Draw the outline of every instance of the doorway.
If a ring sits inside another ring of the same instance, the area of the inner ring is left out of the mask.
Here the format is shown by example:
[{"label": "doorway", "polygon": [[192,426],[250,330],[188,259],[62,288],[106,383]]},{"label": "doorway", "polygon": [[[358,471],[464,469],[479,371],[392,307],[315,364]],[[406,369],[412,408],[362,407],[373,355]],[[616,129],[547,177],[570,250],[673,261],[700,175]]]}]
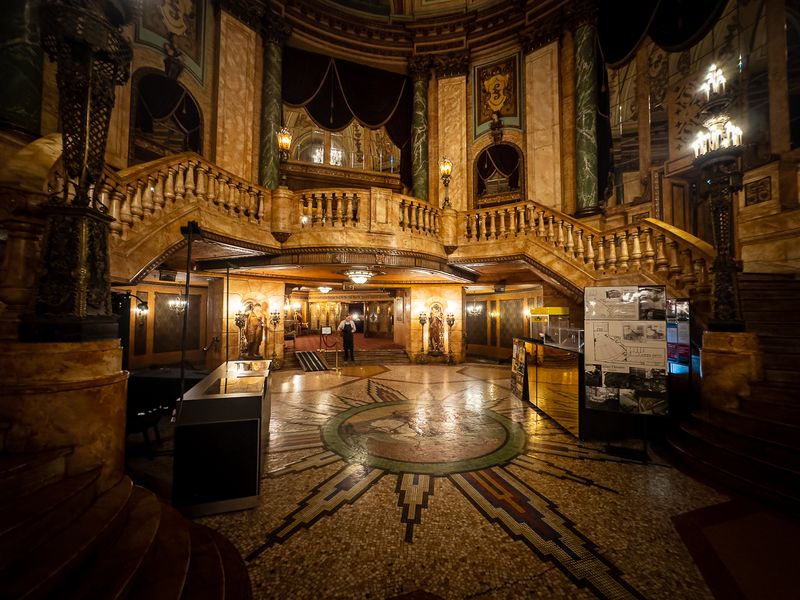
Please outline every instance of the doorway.
[{"label": "doorway", "polygon": [[350,314],[356,324],[356,333],[364,333],[365,304],[361,302],[347,304],[347,314]]}]

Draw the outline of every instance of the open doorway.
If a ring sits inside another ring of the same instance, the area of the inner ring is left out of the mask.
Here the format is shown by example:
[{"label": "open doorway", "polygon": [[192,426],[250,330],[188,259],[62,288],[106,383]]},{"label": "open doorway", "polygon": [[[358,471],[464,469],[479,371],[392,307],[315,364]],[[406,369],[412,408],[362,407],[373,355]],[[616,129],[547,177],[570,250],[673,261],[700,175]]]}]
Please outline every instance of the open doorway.
[{"label": "open doorway", "polygon": [[363,302],[357,302],[347,304],[347,314],[351,315],[356,324],[356,333],[364,333],[364,324],[365,306]]}]

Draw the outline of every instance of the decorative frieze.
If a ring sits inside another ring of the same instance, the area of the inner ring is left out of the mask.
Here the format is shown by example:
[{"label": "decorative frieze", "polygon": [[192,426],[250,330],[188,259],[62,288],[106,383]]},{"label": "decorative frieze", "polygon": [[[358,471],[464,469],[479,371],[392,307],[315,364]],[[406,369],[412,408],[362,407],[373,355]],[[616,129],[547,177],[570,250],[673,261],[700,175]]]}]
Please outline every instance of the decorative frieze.
[{"label": "decorative frieze", "polygon": [[434,66],[437,77],[441,79],[444,78],[467,75],[469,71],[469,52],[454,52],[435,57],[434,62]]}]

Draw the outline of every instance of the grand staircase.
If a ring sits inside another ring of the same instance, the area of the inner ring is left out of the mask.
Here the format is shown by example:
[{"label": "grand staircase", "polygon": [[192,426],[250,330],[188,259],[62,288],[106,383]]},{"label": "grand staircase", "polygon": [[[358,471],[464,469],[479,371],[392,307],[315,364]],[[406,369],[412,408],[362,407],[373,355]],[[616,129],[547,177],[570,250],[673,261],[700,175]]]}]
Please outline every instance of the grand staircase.
[{"label": "grand staircase", "polygon": [[108,490],[98,493],[99,467],[80,474],[67,475],[65,465],[72,448],[60,448],[32,453],[7,453],[4,448],[6,426],[0,424],[0,598],[11,600],[23,598],[94,599],[202,599],[247,600],[252,598],[249,576],[241,556],[229,541],[211,529],[188,521],[146,489],[137,486],[126,476]]},{"label": "grand staircase", "polygon": [[779,505],[796,509],[800,506],[800,368],[800,318],[796,309],[797,299],[800,294],[800,280],[790,275],[768,274],[743,274],[740,278],[740,299],[747,330],[758,334],[760,346],[763,352],[764,380],[751,386],[751,396],[742,400],[737,410],[706,409],[693,412],[668,439],[680,459],[709,476],[746,494],[757,496]]}]

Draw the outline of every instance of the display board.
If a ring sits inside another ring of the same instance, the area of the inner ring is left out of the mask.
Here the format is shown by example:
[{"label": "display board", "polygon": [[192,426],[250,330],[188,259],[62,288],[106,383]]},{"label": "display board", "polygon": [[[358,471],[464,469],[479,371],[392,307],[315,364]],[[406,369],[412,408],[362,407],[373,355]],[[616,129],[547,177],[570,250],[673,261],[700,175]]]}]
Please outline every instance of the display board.
[{"label": "display board", "polygon": [[526,355],[525,342],[515,338],[513,342],[512,361],[511,390],[513,395],[520,399],[524,398],[526,370]]},{"label": "display board", "polygon": [[585,407],[589,409],[664,416],[668,413],[666,291],[665,286],[617,286],[585,288]]},{"label": "display board", "polygon": [[689,299],[668,299],[667,304],[667,352],[671,373],[679,366],[689,366],[691,359],[690,332],[690,310]]}]

